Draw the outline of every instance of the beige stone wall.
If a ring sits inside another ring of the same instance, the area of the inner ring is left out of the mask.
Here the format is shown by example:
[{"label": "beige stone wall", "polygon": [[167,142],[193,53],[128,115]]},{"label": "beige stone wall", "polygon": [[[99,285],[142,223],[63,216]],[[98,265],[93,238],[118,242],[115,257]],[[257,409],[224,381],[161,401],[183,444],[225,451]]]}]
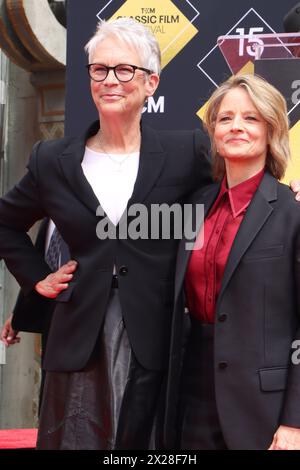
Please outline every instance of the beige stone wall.
[{"label": "beige stone wall", "polygon": [[[30,82],[30,74],[18,67],[10,63],[8,75],[6,127],[4,173],[4,192],[20,179],[24,173],[30,150],[33,144],[40,136],[38,121],[37,102],[37,92]],[[36,421],[37,392],[39,379],[36,372],[35,348],[34,335],[22,333],[21,343],[7,349],[6,356],[6,364],[2,366],[2,382],[0,402],[0,428],[29,427],[35,426]],[[4,294],[3,317],[8,316],[12,310],[18,291],[18,285],[5,267],[4,274]]]}]

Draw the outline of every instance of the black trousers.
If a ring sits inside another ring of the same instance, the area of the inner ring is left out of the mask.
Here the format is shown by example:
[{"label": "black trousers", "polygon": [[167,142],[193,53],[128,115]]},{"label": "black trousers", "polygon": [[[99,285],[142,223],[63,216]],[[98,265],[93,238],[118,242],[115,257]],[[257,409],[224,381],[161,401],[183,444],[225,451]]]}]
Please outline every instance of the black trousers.
[{"label": "black trousers", "polygon": [[219,421],[215,398],[214,373],[214,355],[214,345],[213,340],[214,326],[211,324],[201,324],[198,320],[192,319],[191,331],[187,346],[183,365],[181,385],[180,406],[178,428],[178,448],[189,450],[226,450],[227,448],[222,432]]}]

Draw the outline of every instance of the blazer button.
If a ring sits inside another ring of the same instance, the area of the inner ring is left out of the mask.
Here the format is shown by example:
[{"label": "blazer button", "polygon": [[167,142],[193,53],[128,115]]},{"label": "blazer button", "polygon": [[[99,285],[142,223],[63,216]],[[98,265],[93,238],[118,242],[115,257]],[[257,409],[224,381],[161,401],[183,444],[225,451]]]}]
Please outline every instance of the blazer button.
[{"label": "blazer button", "polygon": [[126,266],[121,266],[119,270],[119,274],[122,276],[126,276],[128,272],[128,267]]},{"label": "blazer button", "polygon": [[223,314],[220,314],[218,318],[219,322],[225,322],[227,319],[227,314],[225,313],[221,313]]},{"label": "blazer button", "polygon": [[219,365],[219,369],[226,369],[228,367],[228,363],[225,361],[221,361],[220,363],[219,361],[218,367]]}]

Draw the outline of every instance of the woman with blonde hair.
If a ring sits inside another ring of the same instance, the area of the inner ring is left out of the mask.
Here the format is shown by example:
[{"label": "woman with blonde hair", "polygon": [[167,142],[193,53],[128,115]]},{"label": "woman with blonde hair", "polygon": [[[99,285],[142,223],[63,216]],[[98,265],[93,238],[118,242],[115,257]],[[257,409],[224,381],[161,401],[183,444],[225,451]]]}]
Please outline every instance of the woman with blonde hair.
[{"label": "woman with blonde hair", "polygon": [[[186,251],[186,240],[182,240],[178,253],[175,289],[175,298],[168,391],[166,429],[169,446],[190,449],[300,449],[300,366],[292,350],[299,343],[300,307],[299,289],[300,281],[300,209],[289,188],[277,180],[283,177],[290,156],[286,103],[279,91],[259,76],[239,75],[229,79],[214,92],[208,104],[205,122],[212,144],[214,184],[195,193],[191,199],[194,209],[197,204],[204,204],[205,218],[203,226],[199,227],[193,251]],[[191,327],[180,376],[178,368],[182,347],[181,329],[186,316],[184,308],[188,308]],[[175,413],[178,402],[174,391],[180,379],[179,416]],[[199,249],[197,242],[204,235],[203,246]]]}]

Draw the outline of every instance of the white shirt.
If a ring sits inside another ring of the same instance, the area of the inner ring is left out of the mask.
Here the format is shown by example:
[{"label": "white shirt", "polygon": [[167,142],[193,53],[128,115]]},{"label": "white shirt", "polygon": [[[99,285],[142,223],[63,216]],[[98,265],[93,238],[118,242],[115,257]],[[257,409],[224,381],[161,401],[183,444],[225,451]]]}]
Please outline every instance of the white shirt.
[{"label": "white shirt", "polygon": [[97,198],[103,209],[113,224],[117,225],[121,217],[127,206],[128,201],[132,195],[134,186],[137,176],[139,164],[139,152],[127,154],[112,154],[96,152],[86,147],[82,163],[82,167],[84,174],[92,188]]}]

